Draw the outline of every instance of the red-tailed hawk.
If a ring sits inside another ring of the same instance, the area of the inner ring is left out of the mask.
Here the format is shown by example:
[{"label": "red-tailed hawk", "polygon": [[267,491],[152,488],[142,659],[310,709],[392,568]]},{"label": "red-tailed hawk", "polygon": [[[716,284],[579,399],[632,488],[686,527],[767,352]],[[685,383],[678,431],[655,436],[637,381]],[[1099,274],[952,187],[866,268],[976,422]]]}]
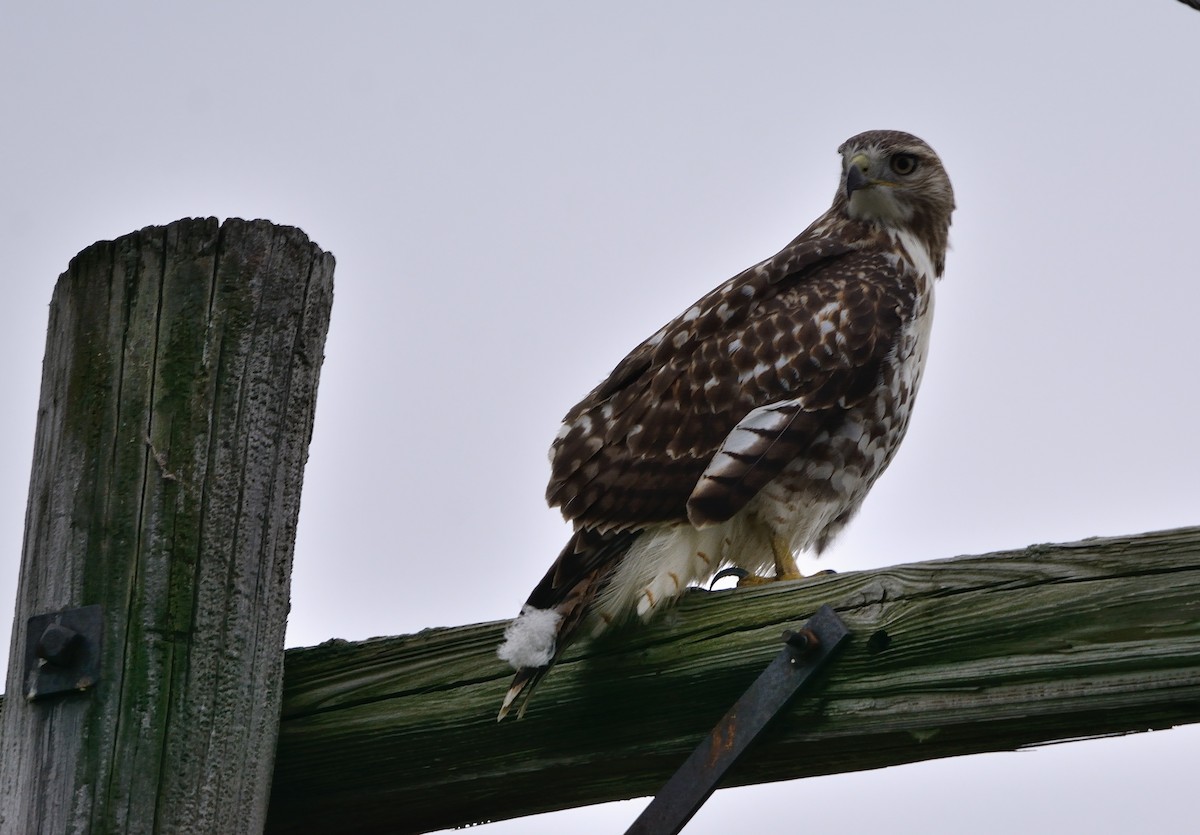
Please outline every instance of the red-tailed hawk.
[{"label": "red-tailed hawk", "polygon": [[831,208],[778,253],[740,273],[705,296],[632,351],[603,382],[567,414],[551,449],[552,472],[546,498],[574,523],[575,533],[507,630],[499,655],[517,670],[499,714],[502,719],[520,695],[527,696],[581,627],[594,633],[635,614],[643,619],[725,565],[787,579],[799,577],[793,554],[806,549],[822,550],[856,512],[871,486],[888,465],[905,433],[922,373],[933,313],[934,281],[942,275],[954,198],[950,182],[936,153],[919,138],[898,131],[871,131],[852,137],[841,146],[842,176]]}]

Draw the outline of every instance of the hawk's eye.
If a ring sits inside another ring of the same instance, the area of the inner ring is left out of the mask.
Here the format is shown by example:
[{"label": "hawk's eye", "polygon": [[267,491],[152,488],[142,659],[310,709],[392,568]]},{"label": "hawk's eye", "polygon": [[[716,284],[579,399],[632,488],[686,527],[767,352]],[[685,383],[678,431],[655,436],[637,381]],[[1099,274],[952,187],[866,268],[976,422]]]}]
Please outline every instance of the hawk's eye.
[{"label": "hawk's eye", "polygon": [[892,168],[895,173],[902,176],[911,174],[918,168],[918,160],[915,155],[903,153],[893,155],[890,162]]}]

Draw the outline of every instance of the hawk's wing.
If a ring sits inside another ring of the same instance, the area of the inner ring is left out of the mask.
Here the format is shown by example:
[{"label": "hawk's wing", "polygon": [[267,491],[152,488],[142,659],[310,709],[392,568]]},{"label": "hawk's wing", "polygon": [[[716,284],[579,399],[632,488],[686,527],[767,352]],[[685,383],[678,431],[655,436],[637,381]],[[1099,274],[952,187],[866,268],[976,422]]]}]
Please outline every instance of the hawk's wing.
[{"label": "hawk's wing", "polygon": [[695,524],[728,519],[838,418],[878,386],[883,363],[916,305],[916,280],[889,250],[848,246],[832,239],[806,240],[804,234],[784,250],[719,287],[630,353],[600,386],[569,412],[552,449],[552,474],[546,498],[579,526],[610,531],[637,529],[653,523],[690,520]]}]

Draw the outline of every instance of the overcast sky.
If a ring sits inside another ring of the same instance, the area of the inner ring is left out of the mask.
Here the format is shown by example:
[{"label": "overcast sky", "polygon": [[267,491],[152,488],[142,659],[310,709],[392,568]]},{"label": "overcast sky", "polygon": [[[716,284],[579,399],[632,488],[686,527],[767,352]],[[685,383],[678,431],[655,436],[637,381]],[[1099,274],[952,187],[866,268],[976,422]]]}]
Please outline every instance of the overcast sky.
[{"label": "overcast sky", "polygon": [[[825,3],[317,3],[94,4],[55,12],[54,5],[4,2],[0,25],[0,249],[6,258],[0,324],[3,469],[0,473],[0,602],[15,599],[46,319],[52,287],[72,256],[93,242],[188,216],[263,218],[300,227],[337,258],[336,293],[297,540],[289,647],[512,617],[563,543],[567,527],[543,502],[547,448],[561,418],[629,349],[718,283],[781,247],[829,205],[838,177],[837,145],[866,128],[915,132],[941,153],[959,202],[921,397],[905,444],[852,526],[818,566],[843,570],[1200,523],[1197,368],[1200,14],[1173,0]],[[1198,733],[1193,728],[720,792],[690,825],[688,834],[838,830],[938,833],[1193,831]],[[479,833],[621,832],[645,803],[636,801],[493,825]]]}]

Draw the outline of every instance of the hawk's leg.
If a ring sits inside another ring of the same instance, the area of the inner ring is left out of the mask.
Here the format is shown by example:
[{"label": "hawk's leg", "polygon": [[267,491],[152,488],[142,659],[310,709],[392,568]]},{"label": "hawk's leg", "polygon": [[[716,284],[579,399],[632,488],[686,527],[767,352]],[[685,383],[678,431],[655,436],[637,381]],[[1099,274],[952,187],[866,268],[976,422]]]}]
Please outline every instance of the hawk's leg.
[{"label": "hawk's leg", "polygon": [[771,535],[770,540],[774,561],[775,577],[766,577],[750,574],[746,574],[739,579],[738,586],[760,585],[771,582],[804,579],[787,542],[776,535]]},{"label": "hawk's leg", "polygon": [[774,557],[774,562],[776,574],[774,580],[794,580],[803,578],[788,543],[779,537],[772,534],[771,545]]}]

